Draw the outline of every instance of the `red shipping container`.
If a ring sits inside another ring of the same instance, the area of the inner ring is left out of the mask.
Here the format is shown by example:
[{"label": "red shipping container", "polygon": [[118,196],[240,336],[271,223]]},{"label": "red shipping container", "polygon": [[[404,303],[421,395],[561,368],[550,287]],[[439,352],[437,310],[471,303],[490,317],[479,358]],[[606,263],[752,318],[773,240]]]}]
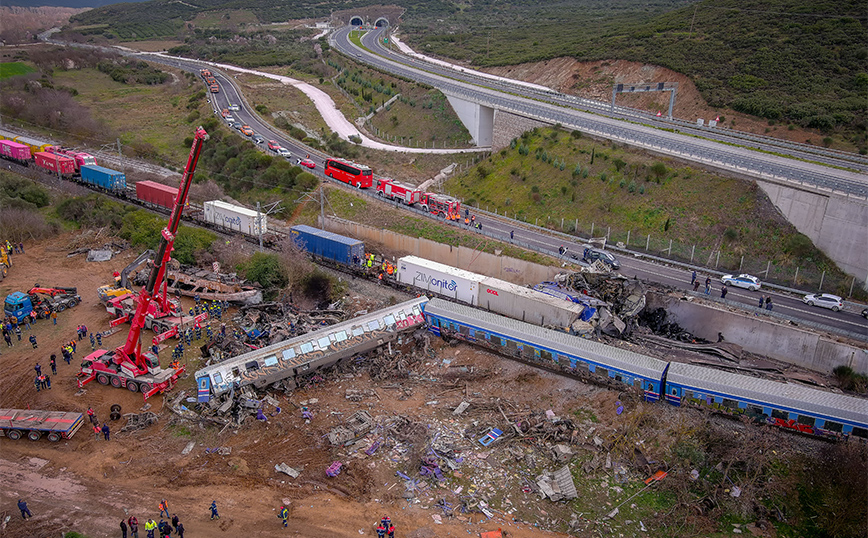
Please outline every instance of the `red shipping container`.
[{"label": "red shipping container", "polygon": [[0,152],[4,157],[23,162],[31,160],[30,146],[23,144],[9,140],[0,140]]},{"label": "red shipping container", "polygon": [[53,173],[57,173],[59,168],[60,175],[70,176],[75,173],[75,163],[73,159],[67,157],[46,152],[37,152],[34,155],[36,165]]},{"label": "red shipping container", "polygon": [[174,187],[151,181],[140,181],[136,183],[136,196],[140,201],[171,209],[175,206],[175,199],[178,193],[178,187]]}]

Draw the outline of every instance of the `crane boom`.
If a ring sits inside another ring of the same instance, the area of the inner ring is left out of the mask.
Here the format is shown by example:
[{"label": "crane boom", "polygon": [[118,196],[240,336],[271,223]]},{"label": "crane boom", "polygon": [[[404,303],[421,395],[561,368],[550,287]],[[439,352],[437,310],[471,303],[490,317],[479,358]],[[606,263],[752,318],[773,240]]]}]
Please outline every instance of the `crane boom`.
[{"label": "crane boom", "polygon": [[163,280],[168,262],[170,258],[176,235],[202,147],[203,142],[208,139],[208,135],[203,128],[199,127],[196,131],[186,166],[181,180],[173,209],[166,227],[162,230],[160,243],[156,255],[153,260],[147,283],[141,290],[137,299],[137,306],[126,341],[123,346],[116,349],[116,362],[126,359],[135,364],[139,373],[147,373],[148,366],[141,352],[141,332],[144,328],[149,305],[153,299],[158,286]]}]

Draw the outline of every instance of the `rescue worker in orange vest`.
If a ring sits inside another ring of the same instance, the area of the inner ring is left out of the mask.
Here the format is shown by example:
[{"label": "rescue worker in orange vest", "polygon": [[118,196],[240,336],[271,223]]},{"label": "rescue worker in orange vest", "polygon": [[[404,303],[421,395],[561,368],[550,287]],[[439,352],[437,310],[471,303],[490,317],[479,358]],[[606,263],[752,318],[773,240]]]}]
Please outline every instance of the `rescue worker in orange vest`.
[{"label": "rescue worker in orange vest", "polygon": [[394,268],[392,264],[390,262],[387,266],[387,272],[389,276],[392,276],[394,271]]},{"label": "rescue worker in orange vest", "polygon": [[469,218],[465,217],[464,221],[465,225],[465,226],[469,226],[470,222]]}]

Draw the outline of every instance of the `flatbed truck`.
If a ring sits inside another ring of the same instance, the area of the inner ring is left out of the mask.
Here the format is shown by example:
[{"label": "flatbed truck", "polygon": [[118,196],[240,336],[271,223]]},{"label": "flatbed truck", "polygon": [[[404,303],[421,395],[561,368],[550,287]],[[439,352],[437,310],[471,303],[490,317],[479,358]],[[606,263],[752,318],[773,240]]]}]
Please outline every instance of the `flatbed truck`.
[{"label": "flatbed truck", "polygon": [[49,441],[56,442],[62,439],[71,439],[80,428],[84,422],[83,414],[72,412],[16,409],[0,409],[0,432],[10,440],[17,440],[25,436],[35,442],[45,435]]}]

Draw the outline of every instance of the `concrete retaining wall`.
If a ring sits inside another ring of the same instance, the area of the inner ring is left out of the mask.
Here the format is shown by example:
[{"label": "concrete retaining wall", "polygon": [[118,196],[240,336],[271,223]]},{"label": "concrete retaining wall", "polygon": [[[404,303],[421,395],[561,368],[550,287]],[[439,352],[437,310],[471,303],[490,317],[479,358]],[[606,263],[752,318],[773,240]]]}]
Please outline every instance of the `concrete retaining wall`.
[{"label": "concrete retaining wall", "polygon": [[669,319],[697,336],[716,342],[718,332],[722,333],[727,341],[737,344],[747,351],[823,373],[828,375],[837,366],[846,365],[863,374],[868,374],[868,350],[837,342],[797,327],[770,323],[758,317],[686,301],[658,293],[647,293],[648,307],[654,309],[662,306],[669,314]]},{"label": "concrete retaining wall", "polygon": [[327,218],[325,227],[329,231],[359,239],[366,242],[376,242],[391,250],[413,255],[487,276],[492,276],[518,285],[536,284],[542,281],[551,280],[558,272],[558,268],[547,266],[503,256],[481,252],[469,248],[438,243],[424,238],[414,238],[386,230],[341,220]]},{"label": "concrete retaining wall", "polygon": [[768,181],[757,181],[757,183],[769,197],[772,202],[797,229],[811,239],[815,245],[833,260],[844,271],[861,280],[868,280],[868,251],[865,247],[868,224],[868,203],[863,199],[832,193],[815,192],[804,188],[797,188]]},{"label": "concrete retaining wall", "polygon": [[495,109],[492,142],[492,150],[496,151],[509,146],[511,140],[536,127],[546,127],[551,125],[535,119],[528,118],[498,109]]}]

